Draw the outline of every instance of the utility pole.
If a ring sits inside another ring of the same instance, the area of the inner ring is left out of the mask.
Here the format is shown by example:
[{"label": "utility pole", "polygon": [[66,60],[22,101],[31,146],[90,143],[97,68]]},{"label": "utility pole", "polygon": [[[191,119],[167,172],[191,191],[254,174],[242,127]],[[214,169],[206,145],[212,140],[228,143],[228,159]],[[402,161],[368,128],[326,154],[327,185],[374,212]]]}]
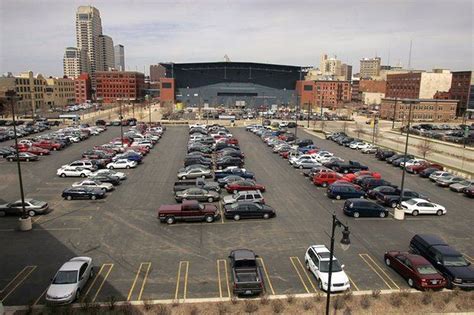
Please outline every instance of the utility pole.
[{"label": "utility pole", "polygon": [[[406,158],[408,149],[409,133],[411,117],[413,101],[409,103],[409,108],[408,121],[406,131],[406,140],[404,153],[404,157]],[[402,174],[401,187],[399,200],[398,205],[400,208],[402,200],[404,191],[404,183],[405,179],[406,169],[404,166],[402,169]]]},{"label": "utility pole", "polygon": [[394,109],[392,123],[392,131],[394,128],[396,116],[397,99],[397,97],[395,97],[395,98],[395,100]]}]

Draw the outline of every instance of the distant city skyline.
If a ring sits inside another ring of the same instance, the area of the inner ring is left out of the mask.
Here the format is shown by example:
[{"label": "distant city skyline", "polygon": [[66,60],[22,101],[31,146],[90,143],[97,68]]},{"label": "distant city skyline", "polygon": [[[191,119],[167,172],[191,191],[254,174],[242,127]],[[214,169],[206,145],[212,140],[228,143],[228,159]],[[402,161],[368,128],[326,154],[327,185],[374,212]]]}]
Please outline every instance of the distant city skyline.
[{"label": "distant city skyline", "polygon": [[473,68],[472,33],[472,2],[467,0],[441,1],[358,1],[346,2],[338,0],[323,4],[312,1],[303,1],[297,6],[290,3],[277,1],[239,1],[235,2],[203,1],[192,3],[185,1],[162,1],[158,2],[140,1],[51,1],[18,0],[0,2],[0,73],[10,72],[17,73],[28,70],[47,75],[62,76],[64,49],[76,44],[75,23],[75,13],[79,5],[92,5],[100,11],[104,32],[126,47],[125,70],[136,70],[148,73],[150,64],[171,61],[176,62],[223,61],[226,54],[233,61],[245,61],[310,66],[318,67],[321,54],[336,55],[342,62],[353,66],[353,73],[358,72],[360,58],[380,56],[383,65],[399,63],[407,67],[410,39],[413,43],[411,68],[418,69],[446,68],[452,70],[469,70]]}]

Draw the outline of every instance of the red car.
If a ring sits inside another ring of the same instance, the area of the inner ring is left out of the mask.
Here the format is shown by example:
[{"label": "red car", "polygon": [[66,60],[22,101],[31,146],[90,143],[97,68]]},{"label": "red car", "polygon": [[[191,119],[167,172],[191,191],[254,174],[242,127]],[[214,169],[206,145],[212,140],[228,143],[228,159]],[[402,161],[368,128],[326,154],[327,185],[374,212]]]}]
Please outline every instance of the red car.
[{"label": "red car", "polygon": [[409,286],[421,290],[432,289],[430,290],[443,289],[447,283],[445,279],[424,257],[406,252],[394,251],[385,252],[384,258],[386,265],[392,268],[404,278],[405,278]]},{"label": "red car", "polygon": [[381,174],[377,172],[365,170],[364,170],[351,174],[346,174],[343,179],[349,181],[349,182],[353,182],[357,177],[365,175],[369,175],[377,179],[381,179]]},{"label": "red car", "polygon": [[145,146],[133,146],[129,147],[126,151],[128,151],[128,149],[139,152],[140,153],[144,155],[148,154],[150,152],[150,148]]},{"label": "red car", "polygon": [[24,152],[28,152],[36,155],[40,155],[41,156],[50,154],[50,150],[41,148],[39,147],[31,146],[25,151],[21,151]]},{"label": "red car", "polygon": [[335,172],[322,172],[315,174],[313,177],[313,181],[314,185],[323,186],[321,187],[326,187],[331,184],[338,180],[341,180],[343,176]]},{"label": "red car", "polygon": [[406,170],[406,171],[410,173],[417,174],[421,172],[427,168],[435,168],[439,170],[443,170],[443,166],[442,165],[429,163],[425,161],[418,165],[412,165],[407,167]]},{"label": "red car", "polygon": [[474,187],[468,187],[470,188],[465,188],[463,191],[464,194],[469,197],[472,198],[474,197]]},{"label": "red car", "polygon": [[289,153],[289,151],[284,151],[279,153],[282,158],[287,159],[288,159]]},{"label": "red car", "polygon": [[238,139],[234,138],[228,138],[226,141],[227,145],[228,144],[238,145],[239,144]]},{"label": "red car", "polygon": [[49,150],[55,150],[53,151],[59,150],[62,148],[61,144],[60,144],[56,142],[45,140],[40,140],[42,141],[34,142],[33,145],[34,146]]},{"label": "red car", "polygon": [[239,180],[241,181],[236,181],[226,185],[226,190],[230,193],[235,193],[239,191],[258,190],[259,190],[264,193],[265,189],[266,188],[262,185],[258,184],[251,180]]}]

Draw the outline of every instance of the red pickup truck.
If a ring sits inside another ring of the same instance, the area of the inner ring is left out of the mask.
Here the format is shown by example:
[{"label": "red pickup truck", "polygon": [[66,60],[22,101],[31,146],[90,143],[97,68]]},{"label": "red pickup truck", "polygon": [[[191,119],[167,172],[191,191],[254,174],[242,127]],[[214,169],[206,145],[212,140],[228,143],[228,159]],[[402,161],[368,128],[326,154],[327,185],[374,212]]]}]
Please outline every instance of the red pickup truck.
[{"label": "red pickup truck", "polygon": [[411,165],[406,167],[406,171],[410,173],[417,174],[423,171],[424,169],[429,168],[435,168],[439,170],[443,170],[443,166],[438,164],[435,164],[427,162],[423,162],[417,165]]},{"label": "red pickup truck", "polygon": [[49,150],[59,150],[63,148],[63,146],[59,143],[51,141],[45,140],[40,140],[42,141],[34,142],[33,145],[34,146]]},{"label": "red pickup truck", "polygon": [[162,205],[158,210],[158,219],[163,223],[172,224],[178,221],[204,221],[210,223],[220,218],[220,214],[216,206],[211,204],[202,204],[194,200],[186,201],[181,204],[169,205]]}]

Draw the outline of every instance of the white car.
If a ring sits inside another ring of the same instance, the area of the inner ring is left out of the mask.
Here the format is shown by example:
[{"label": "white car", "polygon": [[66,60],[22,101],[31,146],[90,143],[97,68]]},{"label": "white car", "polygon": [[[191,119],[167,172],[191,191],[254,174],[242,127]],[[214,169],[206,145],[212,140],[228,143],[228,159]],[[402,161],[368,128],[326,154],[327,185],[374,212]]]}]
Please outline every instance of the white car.
[{"label": "white car", "polygon": [[377,151],[377,147],[371,144],[367,144],[365,147],[361,148],[361,152],[365,154],[376,153]]},{"label": "white car", "polygon": [[121,172],[114,171],[109,169],[100,169],[90,174],[88,177],[92,177],[98,175],[107,175],[117,177],[121,180],[123,180],[127,178],[127,176],[125,173]]},{"label": "white car", "polygon": [[150,140],[143,139],[143,140],[134,141],[132,144],[132,146],[144,146],[149,148],[149,149],[153,148],[154,143]]},{"label": "white car", "polygon": [[416,198],[411,199],[401,203],[403,209],[406,214],[411,214],[416,217],[418,214],[435,214],[439,216],[443,215],[447,213],[446,208],[438,204],[429,201],[424,199]]},{"label": "white car", "polygon": [[[315,276],[318,282],[318,286],[320,290],[327,291],[328,287],[329,263],[330,253],[325,245],[313,245],[308,248],[305,255],[306,268]],[[333,256],[332,265],[332,278],[330,292],[341,292],[350,289],[350,284],[349,279],[344,270],[344,265],[340,265],[339,261]]]},{"label": "white car", "polygon": [[285,128],[288,127],[289,122],[285,121],[283,121],[279,123],[279,127],[281,128]]},{"label": "white car", "polygon": [[322,163],[323,160],[326,160],[334,156],[333,154],[328,152],[324,152],[324,153],[319,154],[315,157],[318,162]]},{"label": "white car", "polygon": [[82,177],[91,176],[92,172],[89,170],[84,168],[72,166],[63,166],[57,170],[57,175],[61,177]]},{"label": "white car", "polygon": [[118,160],[107,164],[106,168],[111,169],[125,169],[134,168],[137,166],[137,162],[128,160],[129,159],[120,159]]},{"label": "white car", "polygon": [[46,301],[55,304],[69,304],[79,299],[81,292],[86,286],[88,280],[93,277],[93,271],[92,258],[88,257],[76,257],[63,264],[52,280],[52,281],[46,292]]},{"label": "white car", "polygon": [[426,162],[425,160],[421,159],[411,159],[405,162],[401,162],[400,165],[402,167],[409,167],[419,165]]},{"label": "white car", "polygon": [[105,183],[97,181],[91,180],[84,180],[80,182],[76,182],[72,184],[72,187],[77,187],[96,188],[101,189],[106,191],[110,191],[114,189],[114,188],[113,184],[109,183]]},{"label": "white car", "polygon": [[349,145],[349,148],[354,149],[359,149],[359,146],[363,145],[365,143],[361,142],[357,142],[353,143]]},{"label": "white car", "polygon": [[317,162],[317,161],[314,155],[308,154],[303,154],[298,156],[292,157],[289,159],[289,163],[292,165],[293,165],[298,161],[300,161],[304,159],[309,159],[315,161],[313,162]]}]

